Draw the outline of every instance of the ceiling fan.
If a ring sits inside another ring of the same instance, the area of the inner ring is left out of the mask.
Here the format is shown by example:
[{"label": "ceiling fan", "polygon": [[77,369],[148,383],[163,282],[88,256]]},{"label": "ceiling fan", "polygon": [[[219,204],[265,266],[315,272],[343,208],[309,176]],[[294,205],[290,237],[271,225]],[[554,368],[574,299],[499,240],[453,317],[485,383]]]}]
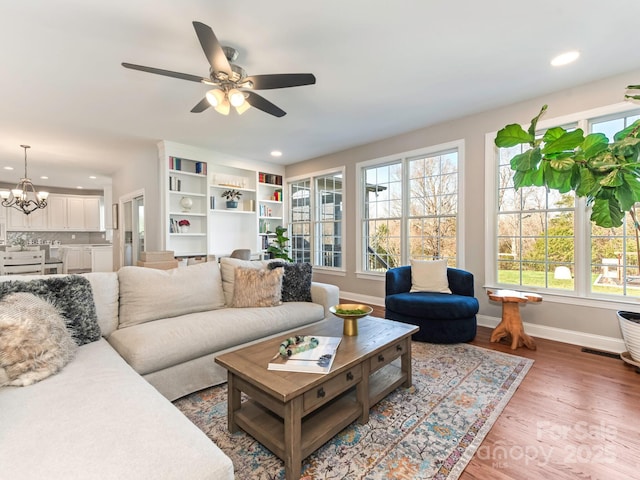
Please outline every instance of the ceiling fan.
[{"label": "ceiling fan", "polygon": [[210,65],[209,77],[204,77],[123,62],[122,67],[210,85],[214,88],[207,92],[205,97],[190,110],[194,113],[199,113],[211,106],[221,114],[228,115],[232,105],[240,115],[252,106],[269,114],[279,117],[286,115],[285,111],[253,91],[292,87],[315,84],[316,80],[314,75],[309,73],[293,74],[273,74],[248,76],[243,68],[233,63],[237,59],[238,53],[233,47],[221,46],[211,28],[203,23],[194,21],[193,25],[205,55]]}]

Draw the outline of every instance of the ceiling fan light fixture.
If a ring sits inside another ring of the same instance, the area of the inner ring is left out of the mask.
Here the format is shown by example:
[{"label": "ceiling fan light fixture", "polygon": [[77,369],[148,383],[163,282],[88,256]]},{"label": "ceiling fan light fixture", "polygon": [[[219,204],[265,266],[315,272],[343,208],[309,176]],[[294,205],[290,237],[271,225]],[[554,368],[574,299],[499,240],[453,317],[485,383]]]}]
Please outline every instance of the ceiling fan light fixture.
[{"label": "ceiling fan light fixture", "polygon": [[205,96],[210,105],[215,108],[216,107],[223,103],[225,99],[225,95],[223,91],[218,89],[212,89],[207,92]]},{"label": "ceiling fan light fixture", "polygon": [[240,83],[238,83],[238,87],[251,89],[254,87],[254,83],[250,80],[245,81]]},{"label": "ceiling fan light fixture", "polygon": [[250,109],[251,105],[247,102],[245,101],[240,105],[235,107],[238,114],[242,115],[245,112]]},{"label": "ceiling fan light fixture", "polygon": [[223,99],[218,105],[214,106],[214,109],[219,113],[223,115],[229,115],[230,111],[230,106],[231,106],[227,98],[223,98]]},{"label": "ceiling fan light fixture", "polygon": [[230,102],[232,106],[237,107],[239,107],[245,103],[245,97],[243,93],[239,90],[234,88],[235,89],[231,89],[228,93],[228,97]]}]

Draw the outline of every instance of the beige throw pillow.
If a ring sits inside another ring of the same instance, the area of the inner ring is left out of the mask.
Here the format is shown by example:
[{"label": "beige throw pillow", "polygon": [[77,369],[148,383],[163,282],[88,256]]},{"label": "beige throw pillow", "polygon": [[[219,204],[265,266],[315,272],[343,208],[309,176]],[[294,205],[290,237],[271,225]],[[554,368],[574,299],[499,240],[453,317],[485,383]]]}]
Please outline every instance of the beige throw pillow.
[{"label": "beige throw pillow", "polygon": [[34,294],[21,292],[8,294],[0,302],[0,385],[27,386],[44,379],[58,372],[74,357],[78,347],[67,328],[65,321],[55,306]]},{"label": "beige throw pillow", "polygon": [[222,280],[222,286],[227,306],[233,306],[234,287],[235,279],[235,271],[237,267],[257,269],[264,269],[270,261],[250,261],[227,257],[220,257],[220,269]]},{"label": "beige throw pillow", "polygon": [[208,262],[169,270],[161,270],[143,267],[129,266],[121,268],[118,273],[120,293],[119,328],[127,327],[163,318],[174,317],[185,314],[224,308],[224,296],[219,268],[216,262]]},{"label": "beige throw pillow", "polygon": [[285,271],[281,268],[270,270],[264,268],[260,269],[253,268],[237,267],[235,270],[235,277],[232,307],[269,307],[281,304],[281,297],[282,279]]},{"label": "beige throw pillow", "polygon": [[452,293],[449,287],[447,275],[447,262],[444,258],[443,260],[427,261],[411,260],[411,271],[412,283],[411,292],[425,292]]}]

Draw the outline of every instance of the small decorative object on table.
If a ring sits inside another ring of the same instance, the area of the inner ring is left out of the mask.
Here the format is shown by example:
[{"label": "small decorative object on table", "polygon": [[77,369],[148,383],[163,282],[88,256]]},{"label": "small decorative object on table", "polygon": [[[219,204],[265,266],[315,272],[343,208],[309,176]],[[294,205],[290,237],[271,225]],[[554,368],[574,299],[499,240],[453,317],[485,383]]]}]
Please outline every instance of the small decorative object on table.
[{"label": "small decorative object on table", "polygon": [[184,219],[183,219],[179,221],[178,224],[181,230],[181,233],[188,233],[190,228],[190,223],[188,220]]},{"label": "small decorative object on table", "polygon": [[354,336],[358,334],[357,320],[368,315],[373,311],[373,308],[367,305],[361,304],[339,304],[329,308],[330,312],[336,316],[344,320],[343,334],[347,336]]},{"label": "small decorative object on table", "polygon": [[242,195],[242,193],[234,189],[226,190],[220,195],[227,200],[226,204],[227,208],[237,208],[238,204],[238,201]]},{"label": "small decorative object on table", "polygon": [[309,336],[303,336],[300,335],[288,338],[281,343],[278,352],[271,360],[268,365],[268,370],[272,370],[324,374],[328,373],[331,369],[341,337]]}]

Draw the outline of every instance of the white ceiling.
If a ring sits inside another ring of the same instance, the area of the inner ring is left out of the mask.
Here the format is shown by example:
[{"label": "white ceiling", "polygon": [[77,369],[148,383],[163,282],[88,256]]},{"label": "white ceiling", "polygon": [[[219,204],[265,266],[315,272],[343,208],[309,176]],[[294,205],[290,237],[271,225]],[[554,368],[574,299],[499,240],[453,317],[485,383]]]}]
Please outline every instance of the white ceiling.
[{"label": "white ceiling", "polygon": [[[526,3],[509,0],[402,0],[246,1],[216,0],[108,0],[25,0],[1,2],[0,11],[0,92],[0,167],[14,166],[13,173],[0,169],[0,181],[15,182],[22,176],[23,152],[19,144],[29,144],[29,175],[37,185],[97,188],[122,164],[150,156],[159,140],[165,139],[220,151],[244,158],[290,164],[473,113],[486,110],[638,68],[640,64],[636,46],[640,1],[618,0],[614,4],[596,0],[538,0]],[[288,113],[278,119],[255,109],[225,117],[210,109],[197,115],[189,111],[205,94],[207,85],[124,69],[121,61],[208,77],[208,65],[191,23],[195,19],[211,26],[222,44],[233,46],[241,53],[237,61],[250,74],[291,73],[315,73],[316,85],[259,92]],[[551,56],[571,48],[582,52],[579,62],[561,69],[548,66]],[[268,156],[273,148],[285,152],[279,161]]]}]

